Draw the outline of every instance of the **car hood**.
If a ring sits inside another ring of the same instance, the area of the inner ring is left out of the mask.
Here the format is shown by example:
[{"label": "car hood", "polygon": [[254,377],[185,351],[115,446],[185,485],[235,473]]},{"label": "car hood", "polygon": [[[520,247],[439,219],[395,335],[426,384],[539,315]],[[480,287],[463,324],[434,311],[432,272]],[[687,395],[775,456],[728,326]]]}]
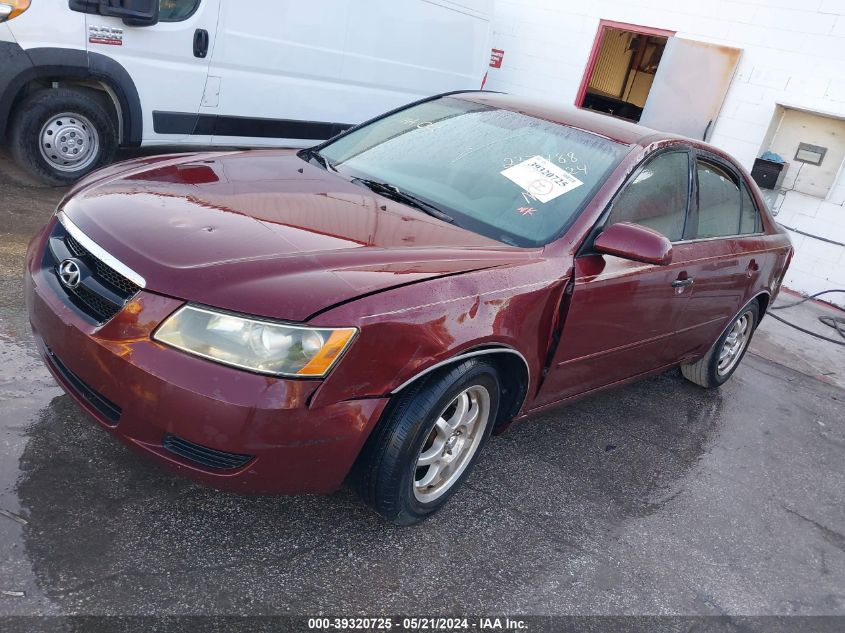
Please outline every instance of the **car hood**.
[{"label": "car hood", "polygon": [[144,277],[147,290],[194,302],[257,315],[300,321],[325,309],[357,297],[417,281],[508,264],[536,256],[538,252],[514,248],[447,223],[387,199],[300,159],[293,151],[251,151],[146,158],[119,164],[94,173],[75,187],[60,206],[75,225],[109,253]]}]

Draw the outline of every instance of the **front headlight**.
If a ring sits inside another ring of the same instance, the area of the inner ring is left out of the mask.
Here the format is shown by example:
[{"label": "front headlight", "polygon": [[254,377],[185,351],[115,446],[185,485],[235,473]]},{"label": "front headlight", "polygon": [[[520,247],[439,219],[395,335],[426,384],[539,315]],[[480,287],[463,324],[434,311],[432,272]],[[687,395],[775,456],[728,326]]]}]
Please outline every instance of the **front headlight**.
[{"label": "front headlight", "polygon": [[31,0],[0,0],[0,23],[13,19],[27,10],[31,4]]},{"label": "front headlight", "polygon": [[289,325],[265,320],[244,317],[193,306],[187,304],[168,317],[153,335],[153,339],[187,352],[225,364],[257,372],[279,376],[318,377],[325,376],[352,340],[356,332],[355,328],[315,328]]}]

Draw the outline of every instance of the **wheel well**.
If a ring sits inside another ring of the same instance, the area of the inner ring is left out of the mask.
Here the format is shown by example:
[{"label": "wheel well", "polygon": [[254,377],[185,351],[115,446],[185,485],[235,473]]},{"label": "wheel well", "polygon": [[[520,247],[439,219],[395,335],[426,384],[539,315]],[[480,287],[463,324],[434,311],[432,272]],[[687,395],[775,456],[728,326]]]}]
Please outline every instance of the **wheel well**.
[{"label": "wheel well", "polygon": [[422,372],[393,390],[393,394],[400,392],[413,383],[438,375],[442,371],[447,371],[451,365],[473,357],[485,360],[495,366],[499,374],[501,385],[500,404],[495,425],[499,426],[509,421],[517,414],[523,403],[528,390],[529,374],[527,362],[519,352],[508,347],[484,347],[466,351]]},{"label": "wheel well", "polygon": [[762,292],[754,297],[757,301],[760,309],[759,312],[758,324],[762,319],[766,312],[771,299],[769,294],[766,292]]},{"label": "wheel well", "polygon": [[529,377],[528,368],[520,357],[509,353],[491,353],[483,357],[495,364],[500,376],[502,391],[500,395],[500,404],[496,422],[496,427],[504,424],[514,418],[519,411],[525,399],[527,393]]},{"label": "wheel well", "polygon": [[[22,101],[31,94],[44,89],[65,88],[77,90],[98,101],[113,120],[118,131],[118,139],[123,139],[123,117],[115,92],[106,84],[97,80],[69,77],[41,77],[28,81],[18,91],[12,103],[12,112],[14,112]],[[6,133],[13,117],[8,117]]]},{"label": "wheel well", "polygon": [[[111,87],[102,82],[91,79],[80,79],[73,77],[41,77],[31,80],[21,86],[12,103],[12,111],[14,112],[23,100],[34,92],[41,90],[48,90],[52,88],[67,88],[81,92],[96,100],[111,117],[118,131],[118,139],[123,139],[123,117],[117,97]],[[6,123],[7,131],[12,119],[9,116],[9,122]]]}]

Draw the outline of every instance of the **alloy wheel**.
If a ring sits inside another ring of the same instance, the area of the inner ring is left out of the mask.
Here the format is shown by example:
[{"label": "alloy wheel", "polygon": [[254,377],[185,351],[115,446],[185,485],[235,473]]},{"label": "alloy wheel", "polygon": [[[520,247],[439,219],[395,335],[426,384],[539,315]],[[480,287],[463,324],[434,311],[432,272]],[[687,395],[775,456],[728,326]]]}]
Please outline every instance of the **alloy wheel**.
[{"label": "alloy wheel", "polygon": [[432,502],[447,492],[460,477],[472,460],[482,441],[490,418],[490,395],[486,388],[480,385],[473,385],[460,392],[439,415],[417,458],[413,484],[414,494],[417,500],[423,503]]},{"label": "alloy wheel", "polygon": [[745,348],[750,340],[752,321],[754,317],[750,310],[742,314],[733,324],[724,342],[718,358],[717,369],[718,373],[723,376],[731,371],[740,359]]}]

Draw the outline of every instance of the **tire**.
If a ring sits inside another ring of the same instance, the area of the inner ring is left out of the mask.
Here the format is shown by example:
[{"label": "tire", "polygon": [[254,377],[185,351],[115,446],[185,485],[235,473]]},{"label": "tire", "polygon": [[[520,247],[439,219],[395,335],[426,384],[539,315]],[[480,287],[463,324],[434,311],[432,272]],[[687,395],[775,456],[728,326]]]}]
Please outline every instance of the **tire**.
[{"label": "tire", "polygon": [[36,92],[25,98],[16,108],[10,124],[10,148],[13,157],[20,166],[41,180],[52,185],[69,185],[88,173],[112,161],[117,147],[117,128],[110,115],[98,101],[82,92],[69,89],[49,89]]},{"label": "tire", "polygon": [[[738,316],[732,321],[703,358],[693,364],[682,364],[680,368],[683,376],[688,380],[705,388],[713,388],[721,386],[731,377],[739,365],[747,350],[756,327],[759,322],[759,305],[756,299],[745,306]],[[729,340],[737,328],[742,331],[742,339],[731,355],[722,363],[721,352],[725,350]],[[744,330],[740,323],[745,320]]]},{"label": "tire", "polygon": [[[401,392],[387,410],[365,445],[353,471],[352,483],[363,500],[381,516],[398,525],[414,524],[428,517],[443,505],[470,473],[494,425],[499,406],[500,382],[495,366],[472,358]],[[459,419],[471,420],[473,410],[478,412],[476,424],[461,424]],[[419,457],[435,463],[418,466]],[[467,413],[461,418],[461,404],[467,405]],[[456,424],[450,427],[447,418]]]}]

